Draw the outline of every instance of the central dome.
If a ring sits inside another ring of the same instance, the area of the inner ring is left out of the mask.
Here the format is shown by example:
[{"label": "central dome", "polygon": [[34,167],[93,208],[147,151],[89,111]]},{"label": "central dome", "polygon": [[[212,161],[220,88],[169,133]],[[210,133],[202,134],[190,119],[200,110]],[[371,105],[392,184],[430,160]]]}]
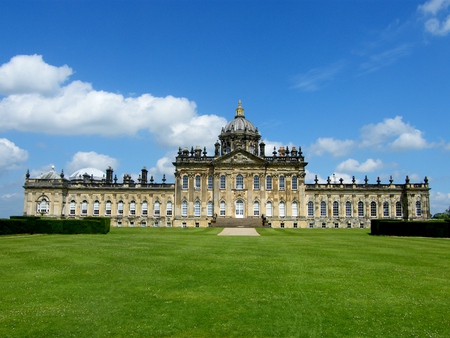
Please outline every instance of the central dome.
[{"label": "central dome", "polygon": [[242,107],[242,103],[239,99],[238,106],[236,109],[236,114],[234,119],[227,123],[227,124],[224,128],[224,132],[240,131],[244,131],[257,132],[257,130],[253,124],[249,121],[245,119],[244,113],[244,109]]}]

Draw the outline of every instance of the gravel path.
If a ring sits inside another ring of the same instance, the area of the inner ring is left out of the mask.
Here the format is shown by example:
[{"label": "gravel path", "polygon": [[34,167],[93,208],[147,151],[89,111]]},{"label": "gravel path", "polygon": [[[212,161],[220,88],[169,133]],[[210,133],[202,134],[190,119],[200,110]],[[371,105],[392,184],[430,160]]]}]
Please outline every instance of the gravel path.
[{"label": "gravel path", "polygon": [[218,234],[218,236],[260,236],[258,232],[253,228],[224,228],[223,231]]}]

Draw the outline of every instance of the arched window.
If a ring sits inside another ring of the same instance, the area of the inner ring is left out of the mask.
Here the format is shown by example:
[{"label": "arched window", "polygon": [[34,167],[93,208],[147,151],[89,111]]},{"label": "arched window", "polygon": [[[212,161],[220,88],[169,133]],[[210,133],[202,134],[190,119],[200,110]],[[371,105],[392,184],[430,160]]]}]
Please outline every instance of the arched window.
[{"label": "arched window", "polygon": [[279,213],[280,217],[285,217],[285,204],[284,202],[280,202],[279,205]]},{"label": "arched window", "polygon": [[347,201],[345,207],[346,205],[346,217],[351,217],[352,215],[352,209],[351,202],[349,201]]},{"label": "arched window", "polygon": [[106,203],[105,208],[105,214],[106,216],[110,216],[111,214],[111,202],[109,199]]},{"label": "arched window", "polygon": [[198,201],[197,200],[194,204],[194,216],[200,216],[200,202]]},{"label": "arched window", "polygon": [[220,178],[220,189],[226,189],[226,177],[225,175],[221,175]]},{"label": "arched window", "polygon": [[201,177],[200,175],[196,175],[195,178],[195,189],[198,190],[201,188]]},{"label": "arched window", "polygon": [[42,214],[50,212],[49,211],[49,204],[45,198],[38,202],[37,207],[37,212]]},{"label": "arched window", "polygon": [[339,203],[336,201],[334,201],[333,204],[333,217],[339,217]]},{"label": "arched window", "polygon": [[154,216],[158,216],[156,217],[160,216],[160,204],[157,200],[154,204]]},{"label": "arched window", "polygon": [[255,201],[253,205],[253,215],[255,216],[259,216],[260,214],[260,207],[259,207],[260,205],[258,201]]},{"label": "arched window", "polygon": [[269,174],[266,178],[266,190],[272,190],[272,178]]},{"label": "arched window", "polygon": [[364,203],[361,201],[359,201],[358,204],[358,217],[364,217]]},{"label": "arched window", "polygon": [[172,216],[172,202],[170,201],[169,200],[166,204],[166,216]]},{"label": "arched window", "polygon": [[182,216],[187,216],[187,209],[188,205],[187,201],[183,201],[182,204]]},{"label": "arched window", "polygon": [[266,214],[268,217],[272,217],[272,202],[268,201],[270,202],[267,202],[266,207]]},{"label": "arched window", "polygon": [[225,216],[226,214],[226,203],[223,201],[221,201],[220,204],[220,216]]},{"label": "arched window", "polygon": [[416,201],[416,216],[421,217],[422,215],[422,210],[421,203],[420,201]]},{"label": "arched window", "polygon": [[279,179],[279,190],[285,190],[285,178],[284,176],[280,176]]},{"label": "arched window", "polygon": [[211,201],[209,201],[207,205],[207,216],[213,216],[213,202]]},{"label": "arched window", "polygon": [[253,181],[254,189],[255,190],[260,190],[260,179],[258,175],[255,175],[254,178],[254,183]]},{"label": "arched window", "polygon": [[93,212],[94,216],[98,216],[99,214],[99,210],[100,204],[98,200],[97,199],[94,203],[93,208]]},{"label": "arched window", "polygon": [[182,188],[183,190],[187,190],[188,188],[188,176],[186,175],[185,174],[182,178]]},{"label": "arched window", "polygon": [[400,201],[397,201],[396,204],[396,217],[402,217],[402,206]]},{"label": "arched window", "polygon": [[298,204],[297,202],[293,202],[292,205],[292,215],[293,217],[297,217],[298,215]]},{"label": "arched window", "polygon": [[85,216],[86,215],[87,215],[88,208],[88,204],[86,200],[85,199],[82,203],[81,210],[81,215]]},{"label": "arched window", "polygon": [[117,210],[117,214],[119,215],[123,215],[123,201],[119,201],[118,203]]},{"label": "arched window", "polygon": [[297,176],[293,176],[292,179],[292,190],[297,190],[298,188],[298,183]]},{"label": "arched window", "polygon": [[372,201],[370,205],[371,211],[371,217],[377,217],[377,207],[376,202]]},{"label": "arched window", "polygon": [[314,215],[314,203],[311,201],[309,201],[307,207],[308,217],[313,217]]},{"label": "arched window", "polygon": [[389,207],[389,203],[385,201],[383,204],[383,215],[384,217],[388,217],[390,216]]},{"label": "arched window", "polygon": [[322,201],[320,205],[320,213],[321,217],[325,217],[327,216],[326,203],[325,201]]},{"label": "arched window", "polygon": [[142,204],[142,214],[143,216],[147,216],[148,214],[148,204],[145,200]]},{"label": "arched window", "polygon": [[76,203],[73,199],[70,203],[70,209],[69,214],[71,215],[75,215],[76,213]]},{"label": "arched window", "polygon": [[135,215],[136,213],[136,205],[135,201],[131,201],[130,204],[130,215]]},{"label": "arched window", "polygon": [[212,190],[213,188],[213,176],[211,175],[208,176],[208,181],[207,188],[208,190]]},{"label": "arched window", "polygon": [[236,189],[243,189],[244,185],[243,180],[243,176],[240,174],[239,173],[236,177]]}]

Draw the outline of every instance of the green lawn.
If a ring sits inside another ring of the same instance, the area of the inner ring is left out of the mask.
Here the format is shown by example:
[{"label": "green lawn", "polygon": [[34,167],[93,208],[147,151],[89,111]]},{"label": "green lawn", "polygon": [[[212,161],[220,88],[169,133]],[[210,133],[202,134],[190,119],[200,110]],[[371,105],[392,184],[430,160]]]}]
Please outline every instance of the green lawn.
[{"label": "green lawn", "polygon": [[259,229],[261,237],[234,237],[216,236],[222,229],[128,228],[113,228],[108,235],[48,235],[0,237],[0,337],[138,337],[161,336],[188,337],[398,337],[450,337],[450,241],[446,239],[384,237],[370,236],[367,229]]}]

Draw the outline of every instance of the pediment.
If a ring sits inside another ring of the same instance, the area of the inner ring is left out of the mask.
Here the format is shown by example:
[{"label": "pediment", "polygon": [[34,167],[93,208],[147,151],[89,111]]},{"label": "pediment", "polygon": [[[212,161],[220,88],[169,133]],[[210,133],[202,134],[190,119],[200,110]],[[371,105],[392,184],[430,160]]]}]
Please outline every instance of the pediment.
[{"label": "pediment", "polygon": [[257,156],[254,155],[244,150],[240,149],[234,151],[215,160],[215,164],[247,164],[245,165],[252,164],[256,164],[260,165],[265,163],[265,161]]}]

